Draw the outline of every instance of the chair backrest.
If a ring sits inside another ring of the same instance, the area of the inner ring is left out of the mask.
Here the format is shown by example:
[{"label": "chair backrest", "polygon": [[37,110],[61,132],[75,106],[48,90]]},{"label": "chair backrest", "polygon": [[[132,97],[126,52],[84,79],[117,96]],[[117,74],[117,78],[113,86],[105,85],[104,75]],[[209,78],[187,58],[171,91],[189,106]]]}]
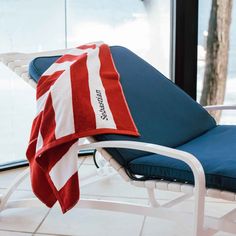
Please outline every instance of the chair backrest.
[{"label": "chair backrest", "polygon": [[[216,126],[215,120],[200,105],[153,67],[128,49],[118,46],[112,46],[111,51],[114,62],[119,73],[121,82],[125,96],[135,123],[141,135],[140,137],[133,137],[122,135],[99,135],[95,137],[98,141],[107,140],[129,140],[153,143],[171,147],[175,147],[183,144],[211,129]],[[43,58],[37,58],[32,61],[30,67],[30,73],[33,79],[37,81],[38,77],[59,57],[45,57]],[[113,155],[120,164],[124,165],[131,160],[146,153],[132,150],[120,149],[109,149],[108,152]]]}]

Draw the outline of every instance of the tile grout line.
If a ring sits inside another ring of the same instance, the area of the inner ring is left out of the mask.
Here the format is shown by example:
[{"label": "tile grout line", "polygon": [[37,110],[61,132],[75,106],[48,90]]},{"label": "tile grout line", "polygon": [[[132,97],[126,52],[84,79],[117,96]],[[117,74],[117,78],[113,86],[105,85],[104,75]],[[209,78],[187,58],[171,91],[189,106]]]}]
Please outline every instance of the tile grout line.
[{"label": "tile grout line", "polygon": [[[145,225],[147,218],[147,216],[144,216],[143,222],[142,225],[139,236],[143,236],[143,233]],[[150,205],[150,201],[148,199],[148,205]]]},{"label": "tile grout line", "polygon": [[34,231],[33,233],[32,231],[32,235],[35,235],[36,234],[38,230],[41,226],[49,214],[51,210],[51,207],[43,218],[41,222],[39,224]]},{"label": "tile grout line", "polygon": [[32,236],[36,236],[34,235],[36,234],[44,236],[74,236],[76,235],[66,234],[58,234],[54,235],[56,234],[44,233],[33,233]]},{"label": "tile grout line", "polygon": [[[90,194],[81,194],[81,197],[99,197],[112,198],[116,198],[127,199],[131,199],[144,200],[148,200],[148,198],[144,197],[136,197],[120,196],[116,196],[106,195]],[[167,199],[157,199],[160,200],[169,200]]]},{"label": "tile grout line", "polygon": [[142,236],[143,234],[144,227],[146,220],[147,216],[144,216],[144,217],[141,228],[139,236]]},{"label": "tile grout line", "polygon": [[[55,234],[45,233],[31,232],[23,231],[19,231],[7,229],[0,229],[0,232],[4,232],[17,233],[23,233],[28,234],[34,236],[36,234],[42,235],[43,236],[43,235],[48,236],[55,236]],[[67,234],[57,234],[57,236],[73,236],[75,235]]]},{"label": "tile grout line", "polygon": [[[89,194],[81,194],[81,197],[97,197],[114,198],[129,199],[144,200],[148,200],[148,197],[135,197],[121,196],[117,196],[105,195]],[[226,202],[210,201],[206,201],[206,203],[223,204],[235,204],[235,202]],[[161,198],[157,200],[166,201],[170,201],[173,199]],[[185,202],[189,202],[190,203],[194,202],[194,200],[185,200]]]},{"label": "tile grout line", "polygon": [[[82,197],[90,197],[88,196],[96,197],[100,197],[115,198],[130,199],[145,200],[148,198],[142,197],[138,197],[132,198],[125,196],[115,196],[103,195],[87,194],[81,194]],[[212,200],[208,200],[207,202],[206,200],[206,203],[223,204],[227,204],[232,205],[230,204],[235,204],[235,202],[228,201],[224,202]],[[16,192],[32,192],[32,190],[30,189],[24,189],[22,188],[18,189],[17,188]],[[3,191],[7,189],[7,187],[0,187],[0,190],[4,190]],[[157,200],[167,200],[167,201],[171,199],[164,198],[161,198]],[[186,200],[186,202],[193,202],[193,200]]]},{"label": "tile grout line", "polygon": [[81,161],[78,165],[78,171],[80,168],[83,164],[85,160],[85,159]]},{"label": "tile grout line", "polygon": [[8,229],[0,229],[0,232],[6,232],[17,233],[21,233],[32,234],[32,232],[23,231],[19,231]]}]

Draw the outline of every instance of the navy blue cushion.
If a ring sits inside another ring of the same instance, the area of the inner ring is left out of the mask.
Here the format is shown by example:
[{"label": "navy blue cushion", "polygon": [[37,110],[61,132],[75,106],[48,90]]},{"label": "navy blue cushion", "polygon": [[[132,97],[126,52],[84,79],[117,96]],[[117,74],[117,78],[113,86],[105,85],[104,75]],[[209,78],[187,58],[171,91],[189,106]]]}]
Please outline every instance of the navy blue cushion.
[{"label": "navy blue cushion", "polygon": [[[140,137],[133,137],[122,135],[102,135],[96,136],[96,140],[129,140],[146,142],[158,144],[176,148],[188,151],[196,155],[203,164],[207,175],[207,185],[210,187],[222,187],[229,190],[227,183],[231,186],[236,179],[229,177],[223,180],[221,174],[225,177],[223,167],[228,164],[226,162],[232,163],[235,150],[234,142],[236,134],[234,126],[221,126],[217,127],[214,120],[203,108],[163,75],[150,65],[126,48],[116,46],[111,48],[111,52],[117,69],[120,74],[123,90],[133,117],[141,135]],[[176,179],[183,182],[187,181],[193,183],[193,177],[189,169],[184,163],[170,159],[166,157],[159,157],[142,152],[126,149],[106,149],[118,162],[126,167],[131,174],[138,174],[143,175],[147,178],[153,178]],[[39,76],[59,57],[44,57],[42,58],[37,58],[31,62],[29,70],[32,78],[38,82]],[[236,163],[232,168],[236,169]],[[222,133],[223,137],[219,137]],[[226,164],[223,165],[225,159]],[[223,168],[218,172],[219,168]]]},{"label": "navy blue cushion", "polygon": [[37,83],[41,76],[50,66],[52,64],[61,56],[46,56],[44,57],[38,57],[32,60],[29,65],[29,74],[32,79]]},{"label": "navy blue cushion", "polygon": [[[127,49],[120,47],[112,47],[111,51],[117,69],[120,74],[122,87],[133,117],[141,136],[137,138],[133,137],[118,135],[102,135],[96,136],[97,140],[127,140],[153,143],[171,147],[175,147],[187,142],[216,126],[214,119],[196,102],[158,71],[149,64]],[[129,161],[145,154],[145,153],[138,151],[123,149],[110,149],[109,151],[121,165],[126,165]]]},{"label": "navy blue cushion", "polygon": [[[236,126],[221,125],[196,138],[191,141],[175,148],[181,150],[186,151],[195,155],[202,165],[206,174],[206,181],[207,187],[236,192]],[[186,182],[193,184],[194,182],[192,173],[189,167],[181,161],[176,160],[158,155],[153,154],[141,157],[140,157],[128,163],[129,170],[134,174],[144,175],[155,179],[157,178],[169,180],[176,180],[179,182]]]},{"label": "navy blue cushion", "polygon": [[[121,78],[121,82],[125,96],[133,117],[141,136],[137,138],[123,135],[102,135],[96,136],[96,140],[129,140],[153,143],[171,147],[175,147],[187,142],[216,126],[214,119],[197,103],[168,79],[149,64],[129,50],[123,47],[117,46],[113,46],[111,50],[114,62]],[[36,82],[39,78],[39,76],[59,57],[44,57],[35,59],[31,62],[29,70],[31,76]],[[126,165],[129,161],[145,154],[145,153],[138,151],[123,149],[110,149],[109,151],[117,160],[121,165]]]}]

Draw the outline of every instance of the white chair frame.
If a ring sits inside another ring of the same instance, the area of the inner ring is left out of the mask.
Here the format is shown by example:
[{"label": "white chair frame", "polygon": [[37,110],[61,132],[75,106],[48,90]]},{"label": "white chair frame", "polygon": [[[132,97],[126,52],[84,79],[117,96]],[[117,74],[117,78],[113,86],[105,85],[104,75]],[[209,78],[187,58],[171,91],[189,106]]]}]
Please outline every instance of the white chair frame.
[{"label": "white chair frame", "polygon": [[[185,225],[186,219],[192,217],[193,227],[192,232],[192,236],[209,236],[213,235],[219,231],[223,231],[236,234],[236,204],[234,209],[219,218],[205,215],[205,196],[231,201],[236,203],[236,193],[214,189],[205,189],[205,175],[201,164],[196,157],[189,153],[171,148],[154,144],[126,141],[112,141],[96,142],[88,136],[89,144],[83,144],[78,146],[78,150],[89,149],[97,149],[109,164],[114,168],[115,172],[105,171],[107,175],[97,175],[96,173],[89,176],[82,177],[80,180],[80,186],[84,186],[108,178],[117,173],[127,182],[135,186],[146,188],[150,203],[146,205],[135,204],[126,202],[108,201],[93,199],[81,199],[76,207],[85,208],[91,208],[103,210],[123,212],[172,220]],[[138,181],[130,179],[123,167],[116,162],[104,149],[109,147],[120,148],[126,148],[140,150],[158,154],[183,161],[190,167],[193,173],[194,177],[195,186],[188,184],[158,180]],[[28,76],[28,64],[34,58],[40,56],[48,56],[64,54],[68,49],[54,51],[28,54],[22,53],[14,53],[0,54],[0,60],[13,71],[26,81],[30,85],[35,88],[37,84]],[[11,195],[29,174],[29,167],[18,176],[0,197],[0,211],[12,208],[23,207],[39,207],[43,205],[36,198],[32,198],[17,200],[10,200]],[[184,193],[180,196],[163,205],[159,204],[155,196],[155,189],[169,191]],[[192,214],[178,211],[171,208],[188,199],[194,195],[194,208]],[[232,106],[209,106],[205,107],[208,111],[220,109],[221,110],[236,109],[236,105]]]}]

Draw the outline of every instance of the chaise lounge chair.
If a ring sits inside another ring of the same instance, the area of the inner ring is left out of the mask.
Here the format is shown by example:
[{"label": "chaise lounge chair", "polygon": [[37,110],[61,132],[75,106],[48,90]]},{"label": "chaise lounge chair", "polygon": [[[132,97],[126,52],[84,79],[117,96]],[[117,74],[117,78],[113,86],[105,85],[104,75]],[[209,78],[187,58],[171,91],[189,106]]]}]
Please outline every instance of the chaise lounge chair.
[{"label": "chaise lounge chair", "polygon": [[[88,207],[105,210],[121,211],[123,212],[170,219],[184,224],[186,217],[192,217],[188,214],[183,212],[177,212],[171,208],[194,195],[195,203],[193,211],[193,236],[213,235],[220,230],[236,234],[236,208],[220,218],[205,216],[204,212],[205,196],[220,198],[232,201],[236,201],[236,125],[217,125],[215,121],[206,110],[219,109],[235,109],[235,106],[215,106],[203,108],[173,83],[146,62],[127,49],[119,46],[113,46],[111,50],[116,67],[120,74],[122,87],[131,112],[141,136],[136,138],[123,135],[99,135],[92,137],[88,137],[90,144],[82,144],[78,149],[96,149],[126,181],[138,187],[146,187],[150,202],[148,206],[123,203],[81,199],[77,207]],[[2,61],[34,87],[42,74],[59,56],[65,52],[63,50],[46,53],[26,54],[8,54],[2,55]],[[8,201],[10,195],[28,174],[27,170],[20,175],[1,198],[1,209],[24,206],[38,206],[38,201],[33,200],[19,201]],[[181,196],[163,205],[159,204],[155,198],[154,189],[182,192]],[[97,181],[103,178],[98,176],[82,180],[81,185]],[[30,60],[31,62],[28,74],[28,64]]]}]

